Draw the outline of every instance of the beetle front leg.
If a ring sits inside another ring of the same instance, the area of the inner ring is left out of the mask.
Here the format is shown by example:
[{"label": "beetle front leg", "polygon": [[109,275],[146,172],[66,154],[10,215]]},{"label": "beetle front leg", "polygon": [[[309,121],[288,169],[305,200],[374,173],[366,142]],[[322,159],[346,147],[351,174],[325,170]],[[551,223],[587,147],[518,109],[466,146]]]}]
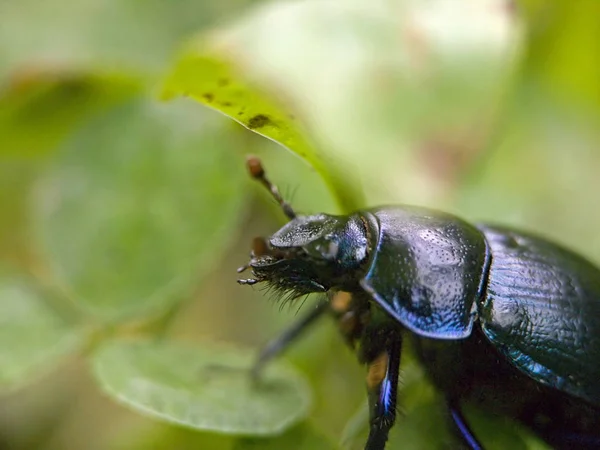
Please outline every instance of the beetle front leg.
[{"label": "beetle front leg", "polygon": [[310,312],[295,322],[278,336],[266,344],[261,351],[251,371],[252,376],[255,380],[258,378],[262,369],[268,362],[276,357],[280,354],[306,330],[320,317],[329,309],[329,305],[327,301],[321,300]]},{"label": "beetle front leg", "polygon": [[384,450],[388,437],[389,431],[394,424],[396,416],[396,403],[402,340],[398,333],[396,339],[390,340],[386,350],[369,363],[367,379],[367,383],[370,417],[370,433],[364,450]]}]

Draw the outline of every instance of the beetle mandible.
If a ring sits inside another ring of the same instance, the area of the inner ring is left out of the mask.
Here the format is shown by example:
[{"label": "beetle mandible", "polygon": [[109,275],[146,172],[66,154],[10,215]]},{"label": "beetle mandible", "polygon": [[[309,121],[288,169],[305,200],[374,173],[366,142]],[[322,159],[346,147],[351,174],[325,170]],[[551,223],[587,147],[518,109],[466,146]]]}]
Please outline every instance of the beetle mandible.
[{"label": "beetle mandible", "polygon": [[482,448],[461,411],[465,401],[508,416],[529,427],[555,448],[600,448],[600,270],[582,257],[550,241],[522,231],[483,224],[472,225],[452,215],[429,209],[410,206],[387,206],[361,210],[343,217],[325,214],[298,216],[266,177],[261,162],[256,157],[248,157],[249,173],[270,191],[290,221],[268,239],[255,238],[249,263],[237,271],[252,270],[253,278],[237,281],[249,285],[264,282],[277,291],[295,297],[318,292],[327,293],[327,298],[261,351],[254,369],[255,376],[264,364],[281,352],[317,319],[330,312],[337,320],[345,340],[357,351],[359,361],[368,366],[367,385],[371,426],[365,450],[383,450],[396,417],[397,386],[403,341],[410,341],[432,382],[445,396],[451,426],[468,449]]}]

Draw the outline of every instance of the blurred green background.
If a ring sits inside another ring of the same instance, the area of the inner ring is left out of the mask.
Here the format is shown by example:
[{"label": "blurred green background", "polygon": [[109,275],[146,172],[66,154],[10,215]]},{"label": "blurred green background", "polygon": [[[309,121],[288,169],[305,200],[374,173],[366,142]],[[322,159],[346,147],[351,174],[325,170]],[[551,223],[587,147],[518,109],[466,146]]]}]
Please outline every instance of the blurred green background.
[{"label": "blurred green background", "polygon": [[[237,286],[235,269],[246,262],[252,237],[272,234],[285,220],[278,208],[245,174],[245,154],[260,154],[271,177],[300,213],[337,212],[382,203],[420,204],[454,212],[471,221],[489,221],[522,227],[552,238],[600,263],[600,26],[600,3],[594,0],[567,2],[544,0],[373,0],[369,1],[131,0],[0,1],[0,448],[15,449],[280,449],[361,448],[364,432],[364,373],[326,320],[284,357],[309,380],[313,407],[300,406],[309,397],[292,375],[282,375],[302,401],[273,399],[299,422],[275,438],[239,437],[225,411],[221,424],[198,426],[213,413],[193,409],[209,394],[195,391],[194,349],[205,349],[218,362],[221,341],[237,347],[240,362],[297,316],[298,305],[282,308],[258,289]],[[409,359],[402,380],[401,411],[388,448],[454,448],[455,444],[443,431],[443,416],[435,393]],[[542,448],[539,442],[512,424],[474,411],[475,427],[490,448]],[[221,396],[208,405],[227,405],[247,392],[233,381],[217,385]],[[173,345],[148,356],[122,344],[128,338]],[[131,391],[133,379],[148,375],[147,381],[166,381],[154,391]],[[143,397],[156,411],[143,414],[133,402]],[[260,113],[273,119],[271,126],[252,127]],[[288,146],[292,151],[247,130],[234,120]],[[162,401],[182,395],[177,407]],[[167,424],[184,421],[188,428]],[[112,338],[115,348],[103,347]]]}]

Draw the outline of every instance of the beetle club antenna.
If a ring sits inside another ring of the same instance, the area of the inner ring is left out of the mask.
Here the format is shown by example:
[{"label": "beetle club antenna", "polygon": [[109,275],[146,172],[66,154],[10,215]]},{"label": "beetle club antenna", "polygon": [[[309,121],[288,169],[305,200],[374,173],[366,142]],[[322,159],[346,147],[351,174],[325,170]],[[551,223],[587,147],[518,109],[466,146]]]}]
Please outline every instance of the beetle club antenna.
[{"label": "beetle club antenna", "polygon": [[[251,254],[252,258],[259,256],[267,255],[269,252],[268,245],[265,239],[261,237],[256,237],[253,241],[252,250]],[[241,273],[250,268],[250,263],[249,263],[237,269],[237,273]],[[242,283],[245,284],[250,284],[248,283]]]},{"label": "beetle club antenna", "polygon": [[247,165],[250,175],[268,189],[271,194],[282,208],[284,213],[290,220],[295,218],[296,215],[290,204],[285,201],[281,195],[277,187],[266,178],[265,171],[259,158],[255,156],[247,156]]}]

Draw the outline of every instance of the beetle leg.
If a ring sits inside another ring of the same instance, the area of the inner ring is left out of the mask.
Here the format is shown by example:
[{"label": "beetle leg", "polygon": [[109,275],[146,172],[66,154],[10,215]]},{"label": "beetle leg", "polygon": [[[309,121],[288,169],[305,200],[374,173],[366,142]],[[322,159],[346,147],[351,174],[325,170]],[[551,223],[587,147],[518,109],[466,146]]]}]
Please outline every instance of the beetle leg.
[{"label": "beetle leg", "polygon": [[367,379],[368,396],[370,413],[370,433],[364,450],[384,450],[389,432],[395,421],[396,415],[396,402],[402,339],[399,333],[396,339],[390,339],[386,350],[369,363]]},{"label": "beetle leg", "polygon": [[449,400],[447,402],[448,408],[456,433],[467,447],[471,450],[483,450],[483,448],[475,436],[468,424],[466,419],[461,410],[457,402]]},{"label": "beetle leg", "polygon": [[299,320],[295,322],[278,336],[266,344],[259,354],[257,359],[251,371],[252,379],[258,379],[261,371],[268,362],[280,354],[306,330],[313,323],[327,311],[329,305],[327,301],[322,300],[307,314]]},{"label": "beetle leg", "polygon": [[261,281],[260,280],[254,279],[241,279],[237,280],[238,284],[243,285],[252,285],[256,284]]},{"label": "beetle leg", "polygon": [[237,273],[242,273],[251,267],[250,264],[251,263],[248,263],[243,266],[242,266],[237,269]]},{"label": "beetle leg", "polygon": [[343,291],[338,291],[331,296],[330,305],[331,312],[338,325],[338,327],[344,339],[350,347],[355,350],[356,342],[360,337],[364,326],[368,321],[365,313],[369,311],[358,308],[351,293]]}]

